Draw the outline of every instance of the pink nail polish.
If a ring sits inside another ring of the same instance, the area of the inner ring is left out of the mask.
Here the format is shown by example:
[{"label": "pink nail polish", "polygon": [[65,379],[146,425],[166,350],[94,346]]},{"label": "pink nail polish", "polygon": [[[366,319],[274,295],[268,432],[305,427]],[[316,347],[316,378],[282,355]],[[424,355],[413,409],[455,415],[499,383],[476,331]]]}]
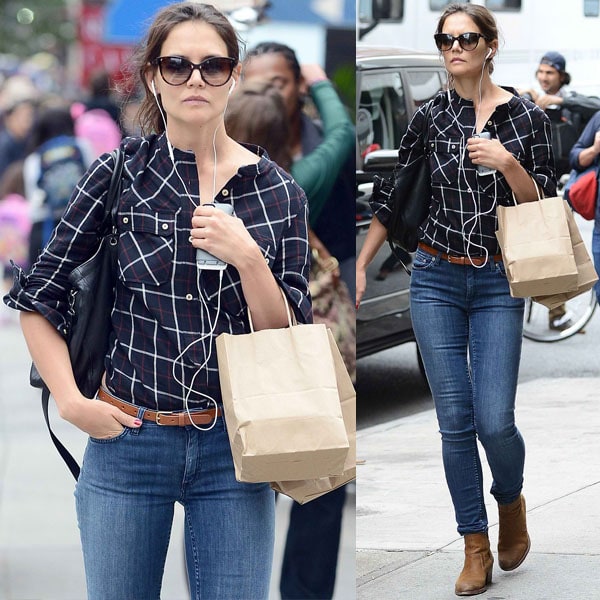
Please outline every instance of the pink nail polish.
[{"label": "pink nail polish", "polygon": [[134,422],[135,427],[136,426],[140,426],[142,425],[142,421],[140,419],[136,419]]}]

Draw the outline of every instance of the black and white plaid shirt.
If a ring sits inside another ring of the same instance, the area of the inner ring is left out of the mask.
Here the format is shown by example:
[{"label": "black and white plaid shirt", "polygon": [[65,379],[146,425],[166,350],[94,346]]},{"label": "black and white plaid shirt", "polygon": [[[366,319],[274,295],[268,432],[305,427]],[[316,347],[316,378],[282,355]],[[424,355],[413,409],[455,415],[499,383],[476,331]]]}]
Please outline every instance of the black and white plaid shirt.
[{"label": "black and white plaid shirt", "polygon": [[[445,253],[476,256],[485,254],[484,247],[491,255],[500,253],[495,233],[497,228],[496,205],[513,205],[512,191],[500,171],[493,175],[478,175],[476,167],[469,159],[465,141],[474,134],[475,126],[474,104],[451,91],[449,101],[447,92],[440,92],[433,100],[429,128],[429,162],[431,170],[432,196],[429,216],[419,231],[419,240]],[[511,89],[515,95],[506,103],[498,106],[484,127],[492,138],[497,138],[534,179],[545,197],[556,196],[556,185],[549,119],[541,109],[531,102],[520,97]],[[401,143],[397,169],[412,163],[424,154],[420,134],[424,124],[426,105],[422,105],[415,114]],[[390,208],[384,195],[380,200],[375,199],[370,203],[379,220],[385,225],[389,221]]]},{"label": "black and white plaid shirt", "polygon": [[[194,249],[189,241],[192,214],[195,207],[174,170],[164,136],[126,139],[123,144],[126,157],[118,219],[119,241],[118,254],[119,272],[107,373],[108,387],[121,399],[156,410],[182,410],[186,392],[199,365],[208,364],[196,376],[188,404],[193,408],[213,406],[200,392],[220,403],[220,391],[214,338],[222,332],[241,333],[248,331],[247,309],[238,272],[230,265],[224,272],[218,314],[219,276],[217,271],[197,271]],[[304,193],[287,173],[263,156],[256,165],[243,166],[217,195],[216,201],[229,202],[259,246],[274,275],[289,299],[299,322],[310,322],[312,317],[308,286],[309,250],[307,239],[307,205]],[[53,238],[28,276],[21,273],[22,290],[17,285],[6,302],[15,309],[38,311],[60,331],[64,330],[69,272],[92,255],[98,244],[95,231],[103,214],[103,205],[113,168],[113,158],[105,154],[95,162],[81,181]],[[177,169],[195,203],[199,202],[198,174],[194,154],[175,150]],[[208,315],[199,293],[209,308]]]}]

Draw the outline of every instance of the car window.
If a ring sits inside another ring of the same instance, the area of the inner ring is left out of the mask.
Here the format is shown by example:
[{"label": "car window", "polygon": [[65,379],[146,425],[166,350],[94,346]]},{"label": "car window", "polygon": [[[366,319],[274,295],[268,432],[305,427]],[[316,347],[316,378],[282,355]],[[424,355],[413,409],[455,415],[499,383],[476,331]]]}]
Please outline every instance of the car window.
[{"label": "car window", "polygon": [[378,73],[364,73],[362,83],[358,111],[362,126],[361,145],[366,146],[360,149],[361,153],[371,144],[376,144],[383,149],[397,148],[408,123],[405,95],[400,74],[396,72],[380,72]]},{"label": "car window", "polygon": [[399,72],[376,72],[363,74],[359,104],[357,112],[357,134],[359,145],[358,151],[362,155],[369,146],[376,145],[381,149],[397,149],[415,109],[430,99],[444,86],[444,75],[440,70],[411,68],[405,70],[409,91],[407,95]]},{"label": "car window", "polygon": [[443,87],[442,75],[440,71],[430,70],[407,69],[406,74],[410,92],[416,108],[422,104],[427,102],[437,94]]}]

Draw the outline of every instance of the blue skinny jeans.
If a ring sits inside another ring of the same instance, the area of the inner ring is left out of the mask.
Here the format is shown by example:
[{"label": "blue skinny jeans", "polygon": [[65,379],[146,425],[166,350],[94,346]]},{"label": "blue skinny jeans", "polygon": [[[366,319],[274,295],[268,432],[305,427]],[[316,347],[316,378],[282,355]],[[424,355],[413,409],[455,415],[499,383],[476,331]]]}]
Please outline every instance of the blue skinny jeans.
[{"label": "blue skinny jeans", "polygon": [[415,255],[411,280],[411,314],[416,337],[433,397],[442,441],[442,452],[445,474],[455,511],[458,532],[462,535],[487,531],[488,523],[484,499],[482,468],[478,442],[483,446],[493,479],[491,492],[499,504],[507,504],[518,498],[522,488],[525,451],[524,442],[515,424],[514,411],[521,348],[524,300],[511,297],[503,263],[491,260],[481,268],[452,264],[419,249]]},{"label": "blue skinny jeans", "polygon": [[156,600],[160,598],[160,590],[176,501],[185,509],[185,543],[190,595],[193,600],[264,600],[268,598],[274,540],[275,499],[269,484],[240,483],[236,481],[224,418],[220,418],[210,431],[200,431],[192,427],[167,427],[144,421],[140,429],[126,429],[118,437],[107,440],[89,439],[75,495],[78,519],[83,549],[89,600]]}]

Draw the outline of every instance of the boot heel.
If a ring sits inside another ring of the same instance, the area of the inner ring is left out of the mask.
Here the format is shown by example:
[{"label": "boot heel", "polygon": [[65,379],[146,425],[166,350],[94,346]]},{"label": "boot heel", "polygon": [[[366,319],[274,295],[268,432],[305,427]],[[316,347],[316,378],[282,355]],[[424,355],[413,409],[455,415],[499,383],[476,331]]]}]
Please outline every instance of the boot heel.
[{"label": "boot heel", "polygon": [[493,568],[490,568],[490,569],[487,574],[486,579],[486,586],[491,584],[492,582],[492,576]]}]

